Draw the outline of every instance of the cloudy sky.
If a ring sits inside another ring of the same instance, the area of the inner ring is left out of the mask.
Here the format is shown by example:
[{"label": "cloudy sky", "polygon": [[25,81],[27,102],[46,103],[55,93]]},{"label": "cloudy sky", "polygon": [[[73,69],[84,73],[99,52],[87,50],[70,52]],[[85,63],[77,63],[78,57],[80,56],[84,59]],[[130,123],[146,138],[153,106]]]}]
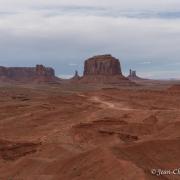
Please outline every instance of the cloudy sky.
[{"label": "cloudy sky", "polygon": [[83,61],[89,57],[100,54],[111,54],[120,59],[124,75],[128,73],[129,68],[136,69],[141,76],[152,78],[180,78],[180,0],[174,0],[104,0],[102,1],[92,0],[7,0],[0,0],[0,66],[34,66],[41,63],[47,66],[52,66],[56,70],[56,74],[65,77],[73,74],[76,69],[81,73],[83,69]]}]

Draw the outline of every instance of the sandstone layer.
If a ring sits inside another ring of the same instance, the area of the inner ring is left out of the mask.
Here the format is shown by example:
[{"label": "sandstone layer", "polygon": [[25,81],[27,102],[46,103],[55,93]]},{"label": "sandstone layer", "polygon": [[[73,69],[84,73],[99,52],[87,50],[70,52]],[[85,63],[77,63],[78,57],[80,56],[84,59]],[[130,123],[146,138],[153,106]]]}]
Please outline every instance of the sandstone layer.
[{"label": "sandstone layer", "polygon": [[119,60],[115,58],[110,55],[98,55],[100,56],[95,56],[86,60],[84,64],[84,76],[91,75],[122,75],[120,64]]},{"label": "sandstone layer", "polygon": [[126,84],[132,84],[129,80],[122,75],[120,61],[114,57],[110,55],[97,55],[99,56],[95,56],[86,60],[84,64],[84,72],[81,82],[88,83],[106,83],[121,84],[125,85]]}]

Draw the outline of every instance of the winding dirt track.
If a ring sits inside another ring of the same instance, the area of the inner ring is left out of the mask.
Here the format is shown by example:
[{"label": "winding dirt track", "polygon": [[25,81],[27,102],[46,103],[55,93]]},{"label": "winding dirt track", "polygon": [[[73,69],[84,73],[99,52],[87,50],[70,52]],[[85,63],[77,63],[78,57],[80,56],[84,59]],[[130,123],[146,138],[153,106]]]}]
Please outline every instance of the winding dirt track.
[{"label": "winding dirt track", "polygon": [[115,110],[130,111],[134,111],[137,109],[128,108],[130,107],[125,107],[125,105],[119,103],[115,105],[113,102],[110,102],[103,100],[96,96],[92,96],[94,97],[91,97],[91,99],[94,103],[95,102],[99,103],[103,105],[107,108],[114,109]]}]

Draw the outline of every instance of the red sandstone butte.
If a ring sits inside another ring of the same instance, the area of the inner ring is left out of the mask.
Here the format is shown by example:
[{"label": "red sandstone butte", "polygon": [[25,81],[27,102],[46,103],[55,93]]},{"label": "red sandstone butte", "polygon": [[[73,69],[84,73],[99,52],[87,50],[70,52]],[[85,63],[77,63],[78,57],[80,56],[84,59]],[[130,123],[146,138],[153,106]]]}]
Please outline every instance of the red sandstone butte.
[{"label": "red sandstone butte", "polygon": [[82,78],[80,81],[84,83],[98,83],[117,84],[128,85],[133,84],[132,82],[122,75],[120,61],[114,57],[110,55],[100,55],[89,58],[85,61],[84,66],[84,73]]}]

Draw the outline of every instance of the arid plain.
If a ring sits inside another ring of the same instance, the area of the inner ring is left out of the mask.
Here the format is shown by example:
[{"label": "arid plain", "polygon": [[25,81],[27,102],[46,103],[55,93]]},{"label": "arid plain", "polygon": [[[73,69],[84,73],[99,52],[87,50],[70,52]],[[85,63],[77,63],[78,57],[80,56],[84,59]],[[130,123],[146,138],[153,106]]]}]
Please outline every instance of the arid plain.
[{"label": "arid plain", "polygon": [[172,170],[180,167],[180,158],[179,154],[180,144],[180,90],[179,86],[165,85],[142,85],[123,88],[119,86],[91,86],[79,84],[70,85],[66,84],[62,85],[1,85],[0,92],[0,179],[5,180],[41,180],[54,180],[58,179],[63,180],[138,180],[149,179],[147,180],[163,179],[179,179],[180,175],[164,175],[158,176],[151,173],[152,169]]}]

